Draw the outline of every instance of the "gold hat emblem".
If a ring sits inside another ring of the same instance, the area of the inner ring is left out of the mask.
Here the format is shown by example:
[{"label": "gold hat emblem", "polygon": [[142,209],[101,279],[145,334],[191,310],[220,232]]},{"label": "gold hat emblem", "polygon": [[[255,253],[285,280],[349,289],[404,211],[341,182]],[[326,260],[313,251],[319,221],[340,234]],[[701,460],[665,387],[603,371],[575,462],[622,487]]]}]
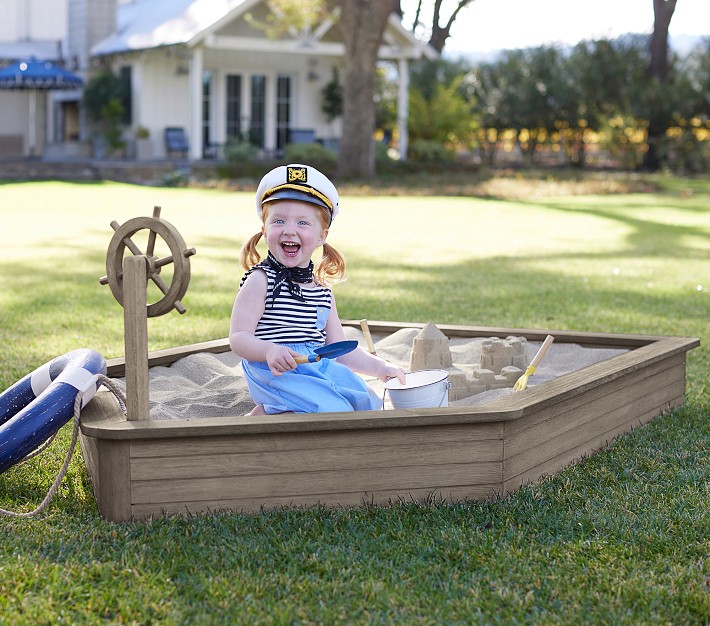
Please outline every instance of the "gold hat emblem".
[{"label": "gold hat emblem", "polygon": [[287,183],[307,183],[307,172],[306,167],[293,167],[289,166],[287,169]]}]

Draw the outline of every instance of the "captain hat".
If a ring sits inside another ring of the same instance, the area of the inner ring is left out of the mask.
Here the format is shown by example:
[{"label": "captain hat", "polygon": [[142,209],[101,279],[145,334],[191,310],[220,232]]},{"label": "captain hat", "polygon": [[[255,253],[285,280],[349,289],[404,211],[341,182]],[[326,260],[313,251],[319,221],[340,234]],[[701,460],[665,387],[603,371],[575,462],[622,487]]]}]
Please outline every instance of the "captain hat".
[{"label": "captain hat", "polygon": [[330,213],[330,222],[336,217],[339,211],[339,195],[333,183],[323,174],[312,166],[300,164],[291,164],[274,168],[262,178],[256,192],[256,206],[258,218],[262,219],[262,206],[268,202],[285,199],[304,201],[328,209]]}]

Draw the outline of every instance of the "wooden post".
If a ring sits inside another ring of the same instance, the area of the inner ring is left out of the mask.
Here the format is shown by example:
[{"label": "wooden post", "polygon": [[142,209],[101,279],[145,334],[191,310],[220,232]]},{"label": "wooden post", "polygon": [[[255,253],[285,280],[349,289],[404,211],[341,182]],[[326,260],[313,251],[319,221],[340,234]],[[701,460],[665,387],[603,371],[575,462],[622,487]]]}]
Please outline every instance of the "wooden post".
[{"label": "wooden post", "polygon": [[141,255],[126,256],[123,262],[123,291],[126,381],[127,420],[149,420],[148,367],[147,306],[147,258]]}]

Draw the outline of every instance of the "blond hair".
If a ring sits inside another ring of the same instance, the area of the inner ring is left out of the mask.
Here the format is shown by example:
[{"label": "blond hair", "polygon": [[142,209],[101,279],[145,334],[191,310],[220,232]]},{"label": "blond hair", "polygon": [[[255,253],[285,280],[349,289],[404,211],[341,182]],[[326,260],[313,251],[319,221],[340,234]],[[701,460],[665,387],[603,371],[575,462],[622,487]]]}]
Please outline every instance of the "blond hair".
[{"label": "blond hair", "polygon": [[[317,283],[326,287],[330,287],[344,280],[346,263],[344,257],[330,244],[324,243],[321,258],[314,264],[314,278]],[[258,232],[243,244],[240,254],[240,261],[243,268],[247,271],[262,260],[257,248],[258,243],[262,237],[262,232]],[[316,207],[320,209],[318,215],[322,230],[328,229],[330,221],[330,213],[326,208]],[[263,207],[262,214],[262,221],[266,223],[268,212],[268,204]]]}]

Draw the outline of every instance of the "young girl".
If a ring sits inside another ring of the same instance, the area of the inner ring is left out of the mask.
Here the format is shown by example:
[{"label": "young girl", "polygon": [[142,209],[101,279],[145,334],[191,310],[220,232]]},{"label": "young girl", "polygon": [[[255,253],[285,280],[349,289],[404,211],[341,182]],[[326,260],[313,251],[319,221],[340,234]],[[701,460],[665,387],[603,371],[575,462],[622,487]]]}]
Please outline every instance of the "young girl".
[{"label": "young girl", "polygon": [[[405,372],[360,348],[335,360],[325,358],[313,363],[298,365],[293,357],[312,354],[315,348],[346,339],[330,287],[343,279],[345,262],[339,252],[325,242],[330,226],[339,211],[339,199],[337,191],[329,179],[315,168],[305,165],[294,164],[275,168],[263,177],[256,192],[256,213],[263,223],[262,230],[246,242],[241,252],[241,262],[247,272],[243,278],[234,303],[230,328],[230,347],[242,360],[242,366],[252,398],[257,405],[252,414],[291,412],[326,412],[380,409],[383,402],[355,372],[378,377],[382,380],[397,378],[405,385]],[[255,247],[263,236],[268,249],[268,258],[263,262]],[[323,246],[323,253],[315,268],[311,258],[316,249]]]}]

